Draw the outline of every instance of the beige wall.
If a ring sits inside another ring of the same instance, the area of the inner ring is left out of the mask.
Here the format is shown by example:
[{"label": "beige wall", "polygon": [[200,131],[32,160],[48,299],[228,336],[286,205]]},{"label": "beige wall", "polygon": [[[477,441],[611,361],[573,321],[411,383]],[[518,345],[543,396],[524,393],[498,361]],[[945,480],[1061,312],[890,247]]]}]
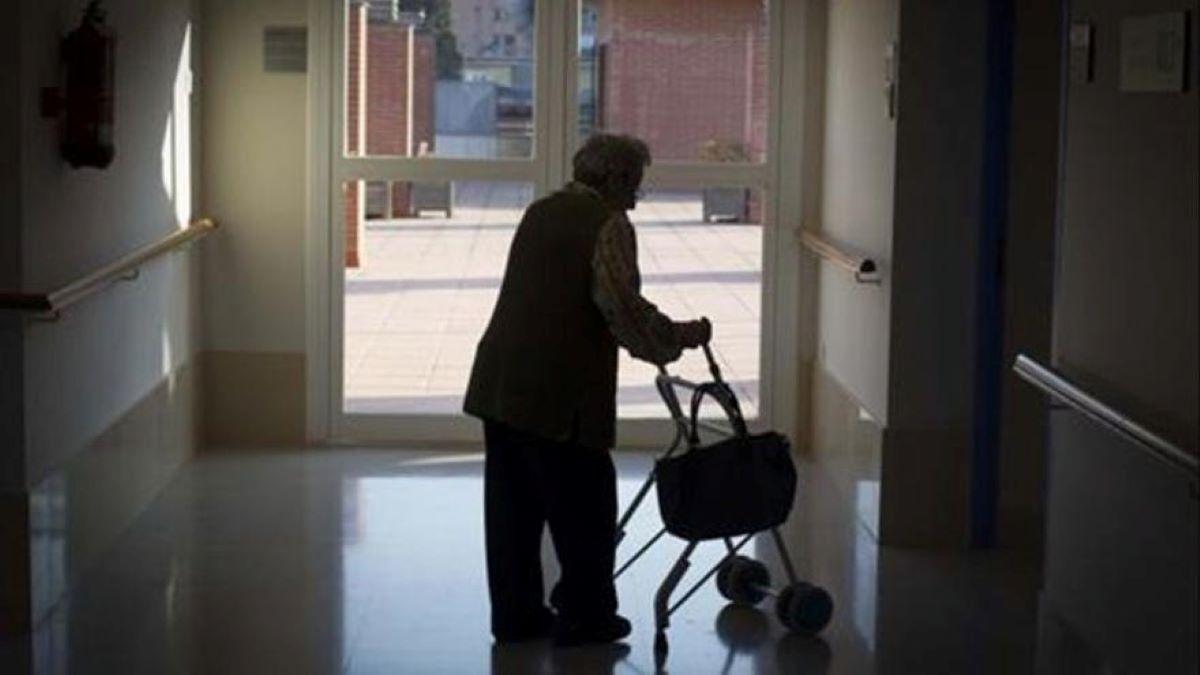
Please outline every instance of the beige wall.
[{"label": "beige wall", "polygon": [[881,531],[888,542],[924,545],[965,545],[969,518],[967,501],[975,398],[978,249],[982,226],[987,42],[986,2],[964,3],[905,3],[901,5],[901,54],[892,266],[892,295],[889,357],[888,424],[883,460]]},{"label": "beige wall", "polygon": [[[1090,21],[1094,27],[1094,81],[1068,83],[1053,326],[1053,364],[1093,394],[1195,456],[1200,435],[1200,370],[1197,307],[1200,302],[1200,136],[1196,38],[1200,8],[1194,0],[1074,0],[1071,21]],[[1051,413],[1046,509],[1047,524],[1044,610],[1063,619],[1093,652],[1096,660],[1114,672],[1193,673],[1197,667],[1197,503],[1192,480],[1148,457],[1139,447],[1074,412],[1057,410]],[[1189,11],[1191,38],[1187,89],[1183,92],[1130,93],[1119,90],[1120,32],[1123,18],[1153,11]],[[1136,594],[1112,593],[1114,588],[1137,588]]]},{"label": "beige wall", "polygon": [[[223,444],[296,442],[303,441],[304,398],[291,395],[296,382],[303,382],[305,337],[306,141],[307,79],[304,74],[263,72],[263,27],[307,25],[308,3],[304,0],[204,0],[202,51],[205,85],[202,97],[203,158],[201,207],[225,226],[204,251],[204,351],[220,354],[203,360],[206,385],[206,429],[220,431],[209,439]],[[235,424],[217,414],[237,401],[243,414]],[[219,365],[237,359],[246,369],[238,375]],[[287,375],[273,378],[281,363],[286,363]],[[295,403],[285,410],[277,409],[279,400]]]},{"label": "beige wall", "polygon": [[[136,283],[120,284],[73,307],[56,323],[25,321],[20,325],[23,377],[21,412],[23,431],[14,450],[24,455],[21,475],[5,479],[24,496],[30,582],[23,591],[36,619],[45,611],[149,501],[193,450],[195,390],[190,369],[196,349],[197,287],[191,253],[178,253],[143,266]],[[108,21],[118,35],[114,118],[115,161],[107,170],[72,169],[59,159],[58,122],[39,117],[40,88],[60,84],[60,38],[77,24],[84,1],[27,2],[20,3],[20,97],[14,112],[20,117],[20,288],[30,292],[45,292],[177,230],[192,216],[191,35],[194,17],[190,0],[150,3],[122,0],[107,1]]]},{"label": "beige wall", "polygon": [[888,423],[917,429],[967,426],[973,406],[977,245],[980,233],[984,110],[986,28],[983,2],[966,3],[905,3],[901,13],[902,34],[893,251],[892,321]]},{"label": "beige wall", "polygon": [[[828,2],[820,222],[827,237],[849,249],[878,260],[884,281],[879,287],[856,284],[844,273],[823,266],[818,279],[817,323],[818,361],[813,377],[812,431],[816,456],[829,466],[862,518],[886,543],[960,546],[966,544],[971,449],[975,394],[977,250],[981,230],[987,30],[983,3],[902,3],[885,0],[833,0]],[[893,41],[898,43],[898,101],[895,121],[885,113],[886,48]]]},{"label": "beige wall", "polygon": [[242,2],[204,0],[202,58],[206,81],[202,96],[202,207],[226,227],[204,254],[204,349],[273,352],[298,352],[304,350],[304,254],[306,203],[306,75],[264,73],[262,31],[269,25],[306,25],[308,3],[304,0],[253,0]]},{"label": "beige wall", "polygon": [[1013,66],[1009,214],[1006,232],[1003,300],[1005,325],[999,463],[998,544],[1005,547],[1038,550],[1042,546],[1044,474],[1047,418],[1043,397],[1008,370],[1017,354],[1024,353],[1048,363],[1050,347],[1059,137],[1059,76],[1061,9],[1056,3],[1016,3]]},{"label": "beige wall", "polygon": [[[1200,184],[1195,53],[1196,3],[1178,0],[1149,3],[1094,0],[1075,4],[1073,15],[1096,14],[1096,82],[1083,86],[1072,84],[1068,92],[1060,241],[1054,327],[1054,358],[1061,367],[1174,442],[1195,452],[1200,440],[1200,370],[1198,366],[1197,257],[1200,246]],[[1192,30],[1189,91],[1173,94],[1131,94],[1118,92],[1118,43],[1121,18],[1134,12],[1143,13],[1155,9],[1191,9]]]}]

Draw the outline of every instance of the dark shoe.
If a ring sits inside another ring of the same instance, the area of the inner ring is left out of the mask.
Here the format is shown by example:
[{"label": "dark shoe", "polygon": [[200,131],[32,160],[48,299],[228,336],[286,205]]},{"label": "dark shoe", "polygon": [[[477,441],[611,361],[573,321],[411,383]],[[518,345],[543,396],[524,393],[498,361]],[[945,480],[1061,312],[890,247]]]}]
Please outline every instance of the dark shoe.
[{"label": "dark shoe", "polygon": [[552,636],[555,626],[555,615],[547,609],[533,619],[522,623],[502,626],[493,626],[492,632],[496,642],[504,644],[516,643],[548,638]]},{"label": "dark shoe", "polygon": [[553,640],[555,646],[564,647],[615,642],[621,640],[629,635],[631,631],[631,623],[623,617],[615,614],[605,618],[581,622],[575,621],[560,620],[554,625]]}]

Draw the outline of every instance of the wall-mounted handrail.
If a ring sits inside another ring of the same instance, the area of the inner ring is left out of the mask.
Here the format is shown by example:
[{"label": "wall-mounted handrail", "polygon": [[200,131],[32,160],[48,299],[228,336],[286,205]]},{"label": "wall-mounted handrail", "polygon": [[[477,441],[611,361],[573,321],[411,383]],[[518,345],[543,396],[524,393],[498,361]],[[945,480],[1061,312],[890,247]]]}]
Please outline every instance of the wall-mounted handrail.
[{"label": "wall-mounted handrail", "polygon": [[800,228],[798,232],[801,244],[815,255],[852,274],[856,282],[864,284],[881,284],[881,278],[875,261],[868,257],[859,257],[843,251],[831,242],[811,231]]},{"label": "wall-mounted handrail", "polygon": [[1012,369],[1016,374],[1057,400],[1082,413],[1132,441],[1155,459],[1179,471],[1195,482],[1198,477],[1198,461],[1196,455],[1188,452],[1169,442],[1093,396],[1089,394],[1057,372],[1022,354],[1017,356]]},{"label": "wall-mounted handrail", "polygon": [[12,310],[32,312],[55,319],[63,310],[119,281],[137,278],[140,267],[149,261],[168,253],[217,229],[218,225],[210,218],[201,218],[191,222],[187,228],[178,231],[158,241],[138,249],[90,273],[55,290],[45,293],[0,292],[0,310]]}]

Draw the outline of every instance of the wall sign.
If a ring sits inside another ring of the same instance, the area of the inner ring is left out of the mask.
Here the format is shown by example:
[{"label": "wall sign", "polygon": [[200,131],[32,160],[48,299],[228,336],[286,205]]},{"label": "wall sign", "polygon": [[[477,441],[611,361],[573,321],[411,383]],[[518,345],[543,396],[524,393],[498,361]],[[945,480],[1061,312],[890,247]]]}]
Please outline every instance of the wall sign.
[{"label": "wall sign", "polygon": [[1146,15],[1127,17],[1121,22],[1120,68],[1120,91],[1125,92],[1182,92],[1185,86],[1185,74],[1187,27],[1187,12],[1167,12]]},{"label": "wall sign", "polygon": [[1092,82],[1093,74],[1092,25],[1087,22],[1076,22],[1071,24],[1069,32],[1069,78],[1072,83],[1084,84]]},{"label": "wall sign", "polygon": [[307,69],[307,26],[268,26],[263,29],[263,63],[264,71],[270,73],[305,73]]}]

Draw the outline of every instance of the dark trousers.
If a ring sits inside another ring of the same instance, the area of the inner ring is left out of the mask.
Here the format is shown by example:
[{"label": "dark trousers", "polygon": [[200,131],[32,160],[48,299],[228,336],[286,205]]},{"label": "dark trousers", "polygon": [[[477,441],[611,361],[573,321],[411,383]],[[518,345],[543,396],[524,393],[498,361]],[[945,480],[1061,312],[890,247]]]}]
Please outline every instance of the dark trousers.
[{"label": "dark trousers", "polygon": [[615,470],[608,451],[542,439],[494,422],[485,422],[485,519],[488,575],[493,633],[516,631],[545,615],[540,548],[543,526],[548,525],[562,573],[550,599],[561,620],[587,622],[613,615],[618,605],[612,578],[617,511]]}]

